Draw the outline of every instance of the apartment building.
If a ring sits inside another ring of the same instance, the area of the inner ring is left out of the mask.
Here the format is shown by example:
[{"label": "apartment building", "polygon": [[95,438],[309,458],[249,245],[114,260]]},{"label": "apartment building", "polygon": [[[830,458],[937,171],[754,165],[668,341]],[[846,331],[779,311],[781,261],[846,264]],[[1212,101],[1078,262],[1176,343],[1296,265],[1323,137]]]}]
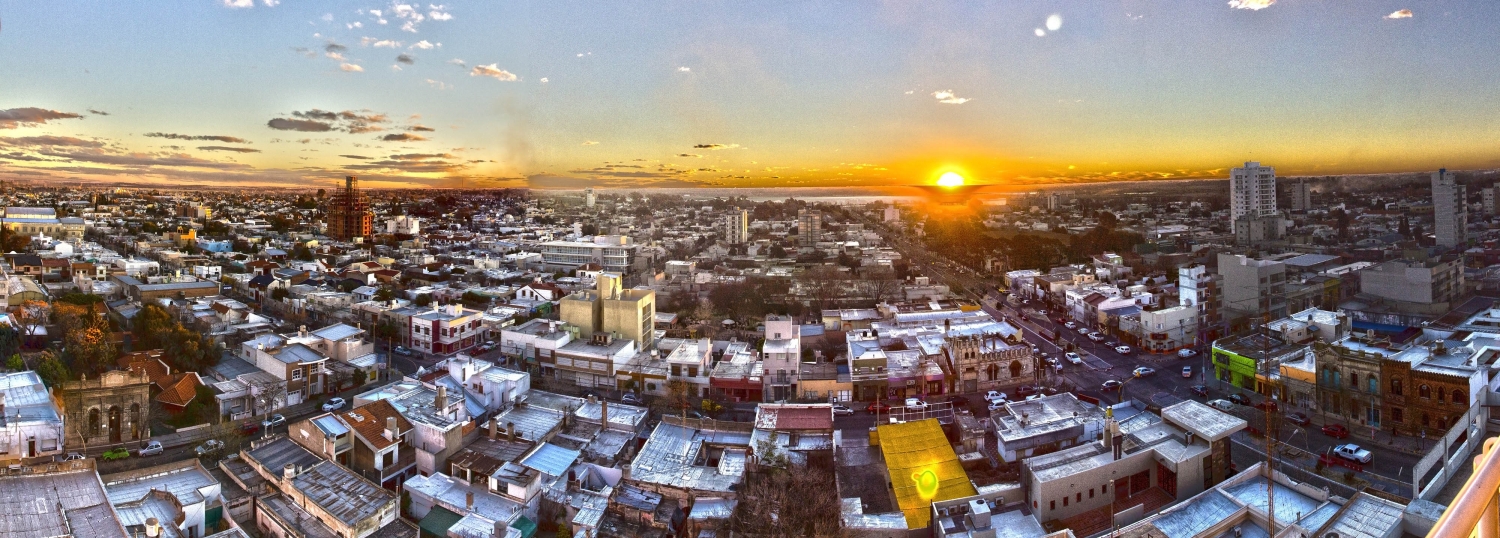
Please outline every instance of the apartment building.
[{"label": "apartment building", "polygon": [[1279,261],[1250,258],[1242,254],[1219,253],[1217,271],[1222,278],[1222,309],[1242,317],[1253,317],[1267,321],[1286,316],[1285,286],[1286,282],[1286,266]]},{"label": "apartment building", "polygon": [[579,327],[579,338],[590,339],[595,332],[605,332],[615,335],[619,338],[633,340],[637,349],[649,349],[655,340],[656,297],[654,291],[641,289],[623,289],[623,276],[617,273],[603,272],[596,278],[596,289],[578,291],[564,297],[560,302],[560,319],[567,324]]},{"label": "apartment building", "polygon": [[801,356],[801,328],[792,317],[780,315],[770,315],[765,320],[765,340],[761,350],[764,367],[766,386],[763,393],[768,401],[783,401],[796,397]]},{"label": "apartment building", "polygon": [[481,342],[481,334],[480,329],[483,312],[466,308],[458,304],[435,306],[430,310],[409,316],[411,348],[422,352],[443,355],[449,355],[469,350]]}]

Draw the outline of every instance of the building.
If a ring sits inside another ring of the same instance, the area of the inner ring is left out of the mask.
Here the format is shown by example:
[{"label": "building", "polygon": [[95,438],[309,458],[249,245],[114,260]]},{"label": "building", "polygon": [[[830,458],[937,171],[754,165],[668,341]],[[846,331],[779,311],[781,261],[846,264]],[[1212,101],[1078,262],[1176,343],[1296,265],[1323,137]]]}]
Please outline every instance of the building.
[{"label": "building", "polygon": [[[328,357],[302,342],[295,342],[284,336],[273,334],[263,334],[241,344],[241,357],[263,371],[272,375],[284,385],[283,405],[296,405],[323,394],[328,371],[327,365]],[[281,407],[271,403],[271,409]]]},{"label": "building", "polygon": [[417,236],[420,232],[420,218],[408,215],[399,215],[386,221],[386,233],[391,234]]},{"label": "building", "polygon": [[1286,316],[1285,281],[1286,266],[1278,261],[1250,258],[1241,254],[1218,253],[1218,255],[1217,273],[1222,277],[1222,309],[1242,317],[1261,317],[1267,321]]},{"label": "building", "polygon": [[[56,392],[64,413],[76,423],[66,434],[66,444],[71,447],[83,448],[128,443],[132,446],[141,440],[149,437],[149,415],[151,407],[150,395],[152,380],[145,369],[129,371],[109,371],[94,379],[67,380],[60,383]],[[158,362],[164,375],[166,367]],[[170,380],[170,376],[162,375]]]},{"label": "building", "polygon": [[2,534],[7,538],[123,538],[139,536],[125,529],[96,471],[94,459],[84,459],[43,466],[28,467],[0,475],[0,513],[5,514]]},{"label": "building", "polygon": [[1256,215],[1247,213],[1236,218],[1232,225],[1234,232],[1236,244],[1242,246],[1257,246],[1282,240],[1285,234],[1287,221],[1278,213],[1267,215]]},{"label": "building", "polygon": [[1141,331],[1138,347],[1143,351],[1166,352],[1192,347],[1196,343],[1199,318],[1198,308],[1180,305],[1157,310],[1142,310],[1139,315]]},{"label": "building", "polygon": [[716,421],[708,419],[683,418],[673,415],[664,415],[626,469],[622,482],[633,487],[681,501],[687,501],[697,497],[736,498],[744,476],[745,464],[750,453],[753,425],[748,423]]},{"label": "building", "polygon": [[1038,369],[1027,345],[1007,342],[1002,336],[985,334],[948,336],[944,341],[945,367],[952,375],[946,376],[950,382],[949,392],[981,392],[1001,389],[1036,382]]},{"label": "building", "polygon": [[348,467],[368,479],[393,491],[407,478],[416,474],[416,453],[414,437],[414,427],[389,401],[381,400],[333,415],[346,425],[352,435]]},{"label": "building", "polygon": [[1277,214],[1276,195],[1276,180],[1274,167],[1263,166],[1258,162],[1246,162],[1243,167],[1236,167],[1231,170],[1230,185],[1231,210],[1230,214],[1231,232],[1237,232],[1240,218],[1247,215],[1254,217],[1272,216]]},{"label": "building", "polygon": [[58,217],[55,209],[47,207],[6,207],[0,220],[0,224],[20,235],[31,236],[43,235],[63,239],[81,239],[85,231],[85,223],[83,219],[74,217]]},{"label": "building", "polygon": [[449,355],[469,350],[480,343],[480,329],[483,312],[466,308],[459,304],[439,305],[434,304],[431,310],[415,314],[410,317],[411,348],[421,352],[443,355]]},{"label": "building", "polygon": [[40,461],[36,458],[49,458],[63,454],[65,435],[65,419],[37,374],[33,370],[0,375],[0,462],[14,463]]},{"label": "building", "polygon": [[822,229],[822,216],[820,211],[808,209],[800,209],[798,212],[798,230],[797,241],[799,247],[808,248],[814,247],[821,235]]},{"label": "building", "polygon": [[611,333],[622,339],[634,340],[637,349],[650,349],[655,339],[656,300],[654,291],[645,289],[622,289],[623,276],[618,273],[607,272],[598,275],[595,290],[581,290],[565,296],[560,302],[560,321],[579,328],[579,338],[590,339],[595,332]]},{"label": "building", "polygon": [[[143,530],[155,519],[157,523],[172,526],[161,530],[163,538],[188,538],[205,537],[224,524],[226,510],[221,485],[197,459],[188,459],[135,470],[100,476],[104,489],[122,524],[130,531]],[[131,535],[149,535],[149,531],[138,534]]]},{"label": "building", "polygon": [[1434,314],[1439,314],[1448,310],[1451,303],[1465,292],[1465,277],[1461,256],[1446,256],[1441,258],[1423,260],[1409,259],[1392,260],[1370,267],[1359,272],[1360,292],[1365,294],[1395,303],[1398,309],[1423,311]]},{"label": "building", "polygon": [[1455,176],[1443,169],[1432,174],[1431,185],[1434,215],[1433,227],[1437,245],[1444,247],[1455,247],[1465,244],[1467,240],[1466,234],[1468,222],[1467,200],[1465,186],[1457,183]]},{"label": "building", "polygon": [[1500,187],[1492,186],[1481,190],[1484,213],[1488,216],[1496,216],[1496,194]]},{"label": "building", "polygon": [[933,503],[976,495],[976,490],[944,433],[938,419],[931,418],[922,420],[876,425],[874,437],[878,436],[879,448],[884,459],[891,496],[905,517],[907,528],[912,530],[928,528],[932,512],[930,508]]},{"label": "building", "polygon": [[1300,179],[1295,183],[1290,185],[1291,203],[1291,211],[1304,212],[1312,208],[1311,197],[1311,191],[1308,186],[1305,179]]},{"label": "building", "polygon": [[346,176],[344,189],[333,194],[328,203],[327,226],[326,235],[338,240],[351,241],[370,237],[372,233],[373,218],[366,195],[359,190],[358,179],[354,176]]},{"label": "building", "polygon": [[397,494],[384,488],[335,462],[323,459],[283,436],[275,436],[253,442],[249,450],[241,450],[240,457],[263,479],[281,493],[257,498],[256,522],[263,534],[285,538],[326,535],[300,532],[307,524],[333,536],[348,538],[364,538],[387,531],[386,527],[394,523],[398,526],[399,504]]},{"label": "building", "polygon": [[597,200],[597,196],[592,187],[584,189],[584,203],[586,208],[592,208],[596,206]]},{"label": "building", "polygon": [[170,299],[205,297],[219,295],[221,291],[219,282],[187,277],[137,277],[126,274],[116,274],[111,277],[124,291],[126,296],[133,300],[141,302],[149,302],[159,299]]},{"label": "building", "polygon": [[780,315],[769,315],[765,320],[765,339],[762,349],[766,387],[763,394],[768,401],[783,401],[796,398],[799,393],[798,389],[799,367],[801,363],[801,328],[792,317]]},{"label": "building", "polygon": [[1000,409],[991,411],[990,419],[996,436],[996,451],[1005,462],[1012,463],[1032,456],[1039,451],[1062,449],[1097,440],[1104,428],[1105,412],[1098,406],[1081,402],[1071,393],[1063,393],[1032,400],[1009,402]]},{"label": "building", "polygon": [[731,244],[742,244],[748,241],[749,216],[747,210],[741,209],[733,209],[724,218],[722,225],[725,241]]}]

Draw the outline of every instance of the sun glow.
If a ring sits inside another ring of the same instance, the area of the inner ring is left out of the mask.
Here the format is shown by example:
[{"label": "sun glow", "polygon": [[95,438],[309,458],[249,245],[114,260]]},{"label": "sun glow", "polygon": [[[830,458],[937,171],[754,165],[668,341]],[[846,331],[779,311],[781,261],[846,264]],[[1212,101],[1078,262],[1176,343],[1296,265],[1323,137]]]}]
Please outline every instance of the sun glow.
[{"label": "sun glow", "polygon": [[941,175],[936,184],[943,187],[958,187],[964,185],[965,181],[964,177],[955,172],[948,172]]}]

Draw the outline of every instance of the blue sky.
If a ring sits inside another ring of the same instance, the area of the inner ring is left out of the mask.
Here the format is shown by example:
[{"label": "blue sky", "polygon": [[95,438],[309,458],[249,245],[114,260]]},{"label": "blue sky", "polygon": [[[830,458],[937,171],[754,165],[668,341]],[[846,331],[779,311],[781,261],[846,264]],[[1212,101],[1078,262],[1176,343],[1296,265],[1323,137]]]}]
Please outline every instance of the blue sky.
[{"label": "blue sky", "polygon": [[345,174],[358,174],[374,185],[578,187],[883,185],[931,182],[940,171],[957,170],[976,181],[1002,184],[1222,176],[1238,161],[1262,160],[1286,175],[1390,172],[1497,167],[1500,132],[1500,39],[1495,39],[1500,3],[1477,1],[1336,2],[1304,0],[905,2],[329,2],[221,0],[113,3],[0,1],[0,177],[290,186],[330,183]]}]

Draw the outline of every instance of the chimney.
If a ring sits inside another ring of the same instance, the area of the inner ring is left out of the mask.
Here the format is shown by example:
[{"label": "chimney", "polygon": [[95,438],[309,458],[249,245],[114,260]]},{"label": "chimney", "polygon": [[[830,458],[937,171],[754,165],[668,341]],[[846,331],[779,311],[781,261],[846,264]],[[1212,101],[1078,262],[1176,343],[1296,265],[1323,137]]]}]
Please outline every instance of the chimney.
[{"label": "chimney", "polygon": [[626,463],[621,466],[622,475],[621,479],[624,481],[630,480],[631,476],[631,464]]},{"label": "chimney", "polygon": [[440,411],[446,408],[448,403],[447,396],[447,390],[445,385],[438,385],[436,389],[436,394],[433,405]]},{"label": "chimney", "polygon": [[296,465],[292,463],[284,464],[283,471],[283,478],[285,481],[289,481],[295,478],[297,474]]},{"label": "chimney", "polygon": [[608,401],[601,400],[601,428],[608,429]]},{"label": "chimney", "polygon": [[467,491],[465,495],[466,507],[468,511],[473,511],[474,507],[474,493],[471,491]]},{"label": "chimney", "polygon": [[386,428],[385,435],[387,440],[394,440],[399,436],[399,430],[397,420],[395,417],[387,417],[386,422]]},{"label": "chimney", "polygon": [[488,431],[488,437],[493,440],[497,438],[497,426],[498,418],[487,420],[486,424]]},{"label": "chimney", "polygon": [[507,422],[506,424],[507,440],[512,443],[515,443],[516,437],[515,426],[513,422]]},{"label": "chimney", "polygon": [[145,522],[145,536],[149,538],[159,538],[162,530],[158,519],[154,517],[148,517]]}]

